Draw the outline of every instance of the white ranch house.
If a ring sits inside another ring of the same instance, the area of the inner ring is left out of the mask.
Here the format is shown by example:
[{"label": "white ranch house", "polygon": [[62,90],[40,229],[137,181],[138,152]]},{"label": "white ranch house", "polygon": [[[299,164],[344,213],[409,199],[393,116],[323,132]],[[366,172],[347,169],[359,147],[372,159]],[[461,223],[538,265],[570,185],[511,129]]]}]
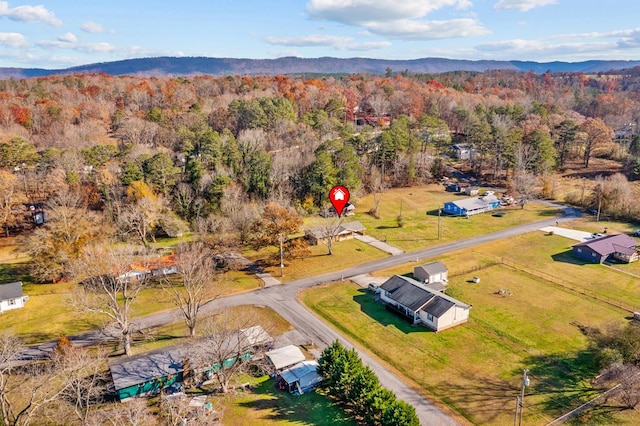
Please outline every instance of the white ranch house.
[{"label": "white ranch house", "polygon": [[28,296],[23,295],[22,282],[12,282],[14,283],[0,284],[0,314],[6,311],[25,307],[23,304],[29,300]]},{"label": "white ranch house", "polygon": [[395,275],[385,282],[380,288],[380,299],[389,308],[401,314],[407,318],[414,324],[421,324],[437,332],[450,328],[468,321],[469,313],[471,306],[457,300],[427,286],[409,277]]}]

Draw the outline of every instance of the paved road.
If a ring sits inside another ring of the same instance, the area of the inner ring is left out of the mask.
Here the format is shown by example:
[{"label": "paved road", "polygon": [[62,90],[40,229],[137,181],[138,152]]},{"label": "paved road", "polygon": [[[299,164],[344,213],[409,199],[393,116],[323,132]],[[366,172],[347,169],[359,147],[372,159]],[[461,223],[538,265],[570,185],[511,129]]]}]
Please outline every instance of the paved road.
[{"label": "paved road", "polygon": [[[565,208],[563,217],[556,217],[463,240],[451,242],[366,263],[343,270],[289,282],[284,285],[275,285],[248,293],[240,294],[211,301],[202,306],[201,313],[205,314],[214,312],[222,307],[249,304],[263,305],[274,309],[298,330],[322,349],[337,339],[347,347],[353,347],[353,345],[300,304],[295,296],[299,290],[328,282],[340,280],[415,261],[440,256],[449,252],[464,249],[477,245],[534,231],[561,222],[569,221],[581,215],[577,209]],[[376,372],[382,385],[395,392],[398,397],[414,406],[422,425],[457,425],[456,421],[436,407],[429,401],[390,372],[377,361],[365,353],[359,351],[361,359]],[[143,330],[182,320],[177,310],[145,317],[136,321],[136,328]],[[77,345],[88,345],[97,343],[105,338],[105,333],[95,331],[72,337],[73,343]],[[24,359],[32,359],[41,355],[55,344],[51,343],[32,348],[25,355]]]}]

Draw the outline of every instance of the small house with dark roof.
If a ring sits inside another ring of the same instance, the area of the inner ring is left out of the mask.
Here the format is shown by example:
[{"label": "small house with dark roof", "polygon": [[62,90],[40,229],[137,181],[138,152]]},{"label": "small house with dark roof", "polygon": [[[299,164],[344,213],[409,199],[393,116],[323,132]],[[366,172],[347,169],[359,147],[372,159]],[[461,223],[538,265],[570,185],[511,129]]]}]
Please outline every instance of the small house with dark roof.
[{"label": "small house with dark roof", "polygon": [[24,307],[24,304],[29,298],[23,295],[22,282],[12,282],[14,283],[0,284],[0,314],[6,311]]},{"label": "small house with dark roof", "polygon": [[581,259],[594,263],[602,263],[613,259],[628,263],[638,261],[639,255],[636,247],[638,243],[634,238],[624,234],[615,234],[598,237],[576,244],[572,248],[572,254]]},{"label": "small house with dark roof", "polygon": [[395,275],[385,282],[380,288],[380,300],[389,308],[399,313],[410,320],[414,324],[421,324],[437,332],[467,322],[469,315],[470,306],[431,288],[409,277]]},{"label": "small house with dark roof", "polygon": [[[364,235],[366,228],[361,222],[357,221],[341,223],[335,231],[334,238],[335,242],[353,238],[357,235]],[[324,227],[320,227],[305,231],[305,237],[309,242],[310,245],[318,245],[319,241],[325,245],[329,238],[329,232],[331,231]]]},{"label": "small house with dark roof", "polygon": [[318,362],[314,360],[310,360],[301,362],[279,373],[280,384],[281,388],[286,390],[291,393],[300,394],[300,395],[312,390],[321,384],[323,377],[317,372]]}]

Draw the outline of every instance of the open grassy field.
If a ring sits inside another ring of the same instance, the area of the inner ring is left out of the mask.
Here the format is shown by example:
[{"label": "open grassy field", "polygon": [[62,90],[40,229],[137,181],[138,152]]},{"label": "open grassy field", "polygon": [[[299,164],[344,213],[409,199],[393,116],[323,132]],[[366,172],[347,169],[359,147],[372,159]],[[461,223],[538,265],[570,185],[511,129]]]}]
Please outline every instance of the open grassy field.
[{"label": "open grassy field", "polygon": [[[442,209],[445,202],[467,197],[446,191],[441,184],[433,184],[409,188],[399,188],[384,193],[379,207],[380,219],[375,218],[367,213],[373,206],[373,196],[367,196],[358,200],[354,220],[358,220],[367,227],[366,233],[380,240],[385,241],[406,251],[410,251],[442,243],[471,237],[554,216],[558,211],[545,205],[533,202],[526,205],[524,210],[519,207],[500,209],[508,213],[502,217],[496,217],[489,214],[474,215],[468,218],[445,215],[440,216],[441,232],[438,240],[438,209]],[[398,227],[396,219],[401,213],[404,220],[404,227]]]},{"label": "open grassy field", "polygon": [[[516,397],[521,385],[523,368],[530,368],[531,386],[526,390],[524,424],[544,424],[598,393],[589,380],[597,374],[587,340],[579,327],[604,327],[611,323],[628,321],[629,313],[614,306],[620,302],[640,305],[640,280],[600,265],[580,264],[566,255],[573,241],[538,232],[493,243],[437,259],[449,267],[449,285],[448,294],[472,305],[470,321],[466,324],[437,334],[409,324],[383,308],[370,293],[354,284],[336,283],[308,290],[300,296],[304,303],[360,345],[390,364],[434,399],[445,404],[475,424],[512,424]],[[381,275],[411,273],[413,264],[378,273]],[[618,414],[615,421],[640,421],[633,413]],[[554,276],[562,285],[521,270]],[[471,283],[472,276],[481,276],[481,283]],[[508,290],[504,296],[495,293],[500,289]],[[501,262],[507,258],[515,268]],[[589,295],[579,294],[581,288]]]}]

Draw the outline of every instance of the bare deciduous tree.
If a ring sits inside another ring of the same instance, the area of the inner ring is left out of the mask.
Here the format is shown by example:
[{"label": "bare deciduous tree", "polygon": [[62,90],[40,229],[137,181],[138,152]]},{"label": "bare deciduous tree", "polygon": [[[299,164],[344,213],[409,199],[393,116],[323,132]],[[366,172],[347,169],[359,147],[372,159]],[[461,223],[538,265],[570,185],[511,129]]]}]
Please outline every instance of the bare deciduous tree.
[{"label": "bare deciduous tree", "polygon": [[342,228],[342,224],[344,221],[344,217],[339,217],[335,216],[326,218],[322,226],[314,229],[318,241],[326,246],[328,250],[328,255],[333,255],[333,243],[336,239],[339,233]]},{"label": "bare deciduous tree", "polygon": [[125,403],[113,403],[93,413],[86,422],[86,426],[102,426],[106,425],[113,426],[156,426],[159,422],[153,415],[151,409],[148,405],[146,400],[141,398],[136,398]]},{"label": "bare deciduous tree", "polygon": [[204,243],[197,242],[192,244],[179,247],[176,254],[179,280],[175,280],[173,276],[168,276],[163,279],[163,289],[171,298],[173,302],[179,309],[188,328],[191,337],[195,336],[197,322],[200,309],[206,297],[215,298],[215,290],[214,292],[216,271],[213,255],[207,249]]},{"label": "bare deciduous tree", "polygon": [[534,193],[537,178],[531,170],[533,166],[535,154],[532,148],[528,145],[520,143],[516,147],[514,153],[514,171],[510,183],[511,188],[519,194],[521,199],[521,205],[523,209],[525,205]]},{"label": "bare deciduous tree", "polygon": [[86,312],[94,312],[106,318],[107,322],[106,327],[112,327],[122,344],[126,355],[131,355],[131,342],[133,329],[132,322],[132,308],[140,291],[147,286],[147,280],[142,276],[131,274],[131,266],[135,259],[133,247],[129,246],[112,247],[105,244],[97,244],[86,247],[78,258],[72,264],[71,271],[75,280],[80,283],[75,293],[75,301],[80,309]]},{"label": "bare deciduous tree", "polygon": [[62,191],[47,203],[47,212],[49,220],[44,226],[22,240],[22,246],[31,258],[30,267],[32,276],[44,282],[54,280],[67,275],[69,263],[78,256],[84,245],[103,233],[108,233],[108,229],[101,225],[99,216],[95,213],[88,210],[79,194],[71,191]]},{"label": "bare deciduous tree", "polygon": [[80,359],[65,359],[59,351],[54,351],[49,358],[40,360],[25,362],[21,359],[23,352],[26,348],[22,341],[15,336],[3,333],[0,337],[0,421],[9,426],[18,426],[34,424],[36,418],[41,415],[48,406],[62,399],[74,385],[74,380],[84,373],[87,365],[83,362],[79,364]]},{"label": "bare deciduous tree", "polygon": [[252,358],[256,357],[260,351],[265,351],[264,347],[256,345],[255,336],[248,336],[244,332],[255,325],[255,320],[251,314],[237,314],[236,310],[226,309],[221,311],[215,316],[208,319],[202,326],[204,337],[193,344],[191,354],[193,364],[208,370],[218,383],[222,392],[227,393],[230,388],[230,384],[234,375],[247,370],[252,364]]},{"label": "bare deciduous tree", "polygon": [[133,204],[126,205],[118,218],[118,225],[123,235],[132,234],[139,240],[147,249],[149,245],[148,238],[150,234],[156,226],[161,216],[161,212],[163,207],[161,202],[153,197],[143,197]]},{"label": "bare deciduous tree", "polygon": [[0,226],[5,227],[6,236],[9,236],[9,228],[17,223],[18,217],[15,213],[15,209],[22,203],[26,202],[27,199],[23,191],[21,191],[18,179],[14,174],[0,169]]}]

